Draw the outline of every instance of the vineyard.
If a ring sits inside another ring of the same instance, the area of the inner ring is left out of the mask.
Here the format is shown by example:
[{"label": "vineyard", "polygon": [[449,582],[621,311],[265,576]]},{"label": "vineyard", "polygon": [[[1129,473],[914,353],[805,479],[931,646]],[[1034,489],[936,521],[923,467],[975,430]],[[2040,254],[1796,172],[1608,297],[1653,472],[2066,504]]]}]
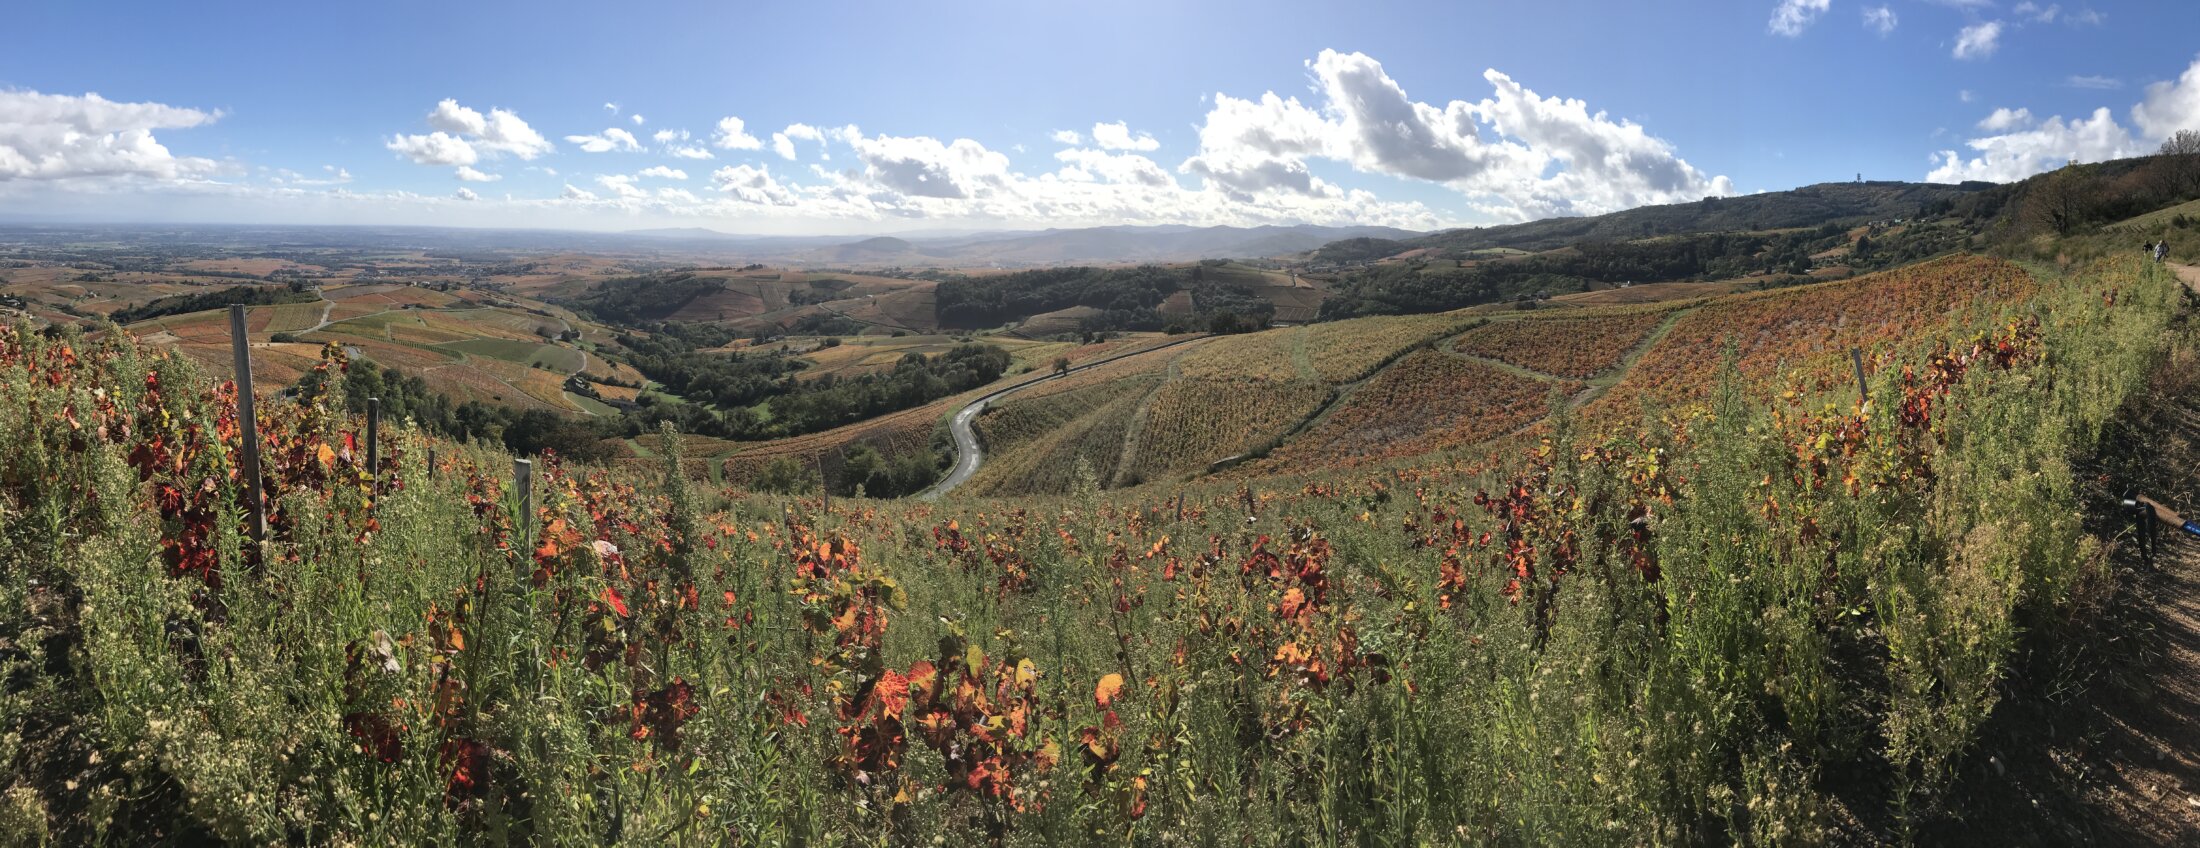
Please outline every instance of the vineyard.
[{"label": "vineyard", "polygon": [[[1051,405],[1043,417],[1054,426],[1076,428],[1079,455],[1091,461],[1103,487],[1180,480],[1206,473],[1217,464],[1256,459],[1283,443],[1339,397],[1339,386],[1368,378],[1385,366],[1477,319],[1457,314],[1425,316],[1385,316],[1211,338],[1183,350],[1167,363],[1165,379],[1142,404]],[[981,473],[982,493],[1061,492],[1071,475],[1058,441],[1043,442],[1056,453],[1027,454],[1031,441],[1012,439],[990,447],[989,468]],[[1044,392],[1069,390],[1063,386],[1022,392],[986,413],[990,419],[1024,404],[1038,403]],[[1120,458],[1101,462],[1095,434],[1121,434]],[[1078,388],[1116,377],[1090,372],[1072,378]],[[1040,473],[1051,481],[1034,487],[1017,482],[1019,474]],[[1471,425],[1442,430],[1453,438],[1481,432]],[[1141,360],[1141,372],[1161,368],[1164,363]],[[1119,366],[1102,370],[1116,374],[1131,373]],[[1424,439],[1413,443],[1423,449],[1435,441]],[[1510,409],[1494,412],[1509,421]],[[1089,421],[1063,415],[1099,417]],[[1116,420],[1128,411],[1129,421]]]},{"label": "vineyard", "polygon": [[1323,323],[1308,327],[1307,349],[1320,352],[1312,358],[1311,365],[1321,379],[1335,385],[1360,380],[1412,348],[1454,332],[1475,319],[1459,313],[1443,313],[1433,315],[1399,316]]},{"label": "vineyard", "polygon": [[2036,292],[2032,276],[2008,261],[1967,255],[1938,260],[1853,280],[1730,298],[1685,313],[1618,385],[1593,405],[1590,414],[1600,420],[1632,421],[1646,403],[1669,407],[1698,402],[1707,397],[1723,353],[1731,345],[1740,376],[1754,385],[1766,385],[1781,372],[1808,379],[1812,389],[1822,391],[1854,379],[1845,354],[1856,347],[1874,358],[1914,339],[1917,328],[1974,322]]},{"label": "vineyard", "polygon": [[1420,350],[1383,371],[1305,433],[1285,443],[1259,467],[1268,471],[1344,467],[1423,454],[1443,448],[1477,443],[1512,432],[1536,420],[1584,388],[1580,383],[1542,381],[1432,350]]},{"label": "vineyard", "polygon": [[[1373,373],[1260,466],[1297,477],[1095,492],[1077,469],[1106,474],[1158,369],[1125,378],[1086,415],[1016,452],[1060,498],[903,502],[762,498],[690,483],[679,438],[642,439],[650,453],[605,470],[541,461],[522,492],[508,455],[387,425],[378,444],[315,392],[259,406],[260,478],[244,478],[234,389],[167,349],[0,327],[0,727],[0,833],[34,842],[653,845],[1466,844],[1660,845],[1945,842],[1962,833],[1958,778],[1992,771],[1976,743],[2026,642],[2085,627],[2113,577],[2081,518],[2074,468],[2176,333],[2180,289],[2165,270],[2120,257],[2050,277],[1971,257],[1690,311],[1613,390],[1631,404],[1689,404],[1670,424],[1614,415],[1594,434],[1560,413],[1492,470],[1469,474],[1414,453],[1506,434],[1546,417],[1579,383],[1535,379],[1427,346],[1463,324],[1432,316],[1313,360],[1326,383]],[[1870,403],[1804,365],[1851,346],[1871,351]],[[241,518],[247,488],[267,493],[265,542]],[[1173,410],[1145,424],[1155,434],[1215,427]],[[1099,380],[1042,399],[1062,406],[1109,384]],[[1324,324],[1305,331],[1313,351],[1331,351]],[[346,368],[332,346],[311,367]],[[903,415],[934,427],[942,410]]]},{"label": "vineyard", "polygon": [[1150,402],[1139,438],[1131,447],[1135,458],[1125,474],[1136,480],[1160,480],[1177,475],[1205,470],[1210,465],[1272,446],[1296,425],[1321,409],[1334,395],[1330,388],[1309,380],[1282,381],[1181,378],[1161,387]]},{"label": "vineyard", "polygon": [[[1056,433],[1084,415],[1102,409],[1127,396],[1140,396],[1153,388],[1154,380],[1112,373],[1108,379],[1067,386],[1064,390],[1038,393],[1053,386],[1035,388],[1015,398],[1015,402],[994,407],[976,421],[974,426],[987,451],[1010,456],[1022,448]],[[1086,373],[1056,383],[1067,384]],[[1112,463],[1099,472],[1113,473]],[[1113,369],[1094,369],[1103,372]]]},{"label": "vineyard", "polygon": [[1627,353],[1644,341],[1671,314],[1667,310],[1631,310],[1593,316],[1521,319],[1493,322],[1466,332],[1455,342],[1456,351],[1504,362],[1549,375],[1584,380],[1618,367]]},{"label": "vineyard", "polygon": [[1304,328],[1293,328],[1224,337],[1214,340],[1184,355],[1178,365],[1178,372],[1185,378],[1225,378],[1271,381],[1288,381],[1311,375],[1300,372],[1308,331]]},{"label": "vineyard", "polygon": [[992,459],[971,482],[974,492],[998,496],[1070,493],[1081,486],[1100,486],[1114,473],[1137,408],[1158,381],[1153,375],[1123,377],[1117,381],[1044,398],[1028,409],[1021,404],[1004,419],[995,419],[982,430],[989,438],[1003,437],[1009,450]]}]

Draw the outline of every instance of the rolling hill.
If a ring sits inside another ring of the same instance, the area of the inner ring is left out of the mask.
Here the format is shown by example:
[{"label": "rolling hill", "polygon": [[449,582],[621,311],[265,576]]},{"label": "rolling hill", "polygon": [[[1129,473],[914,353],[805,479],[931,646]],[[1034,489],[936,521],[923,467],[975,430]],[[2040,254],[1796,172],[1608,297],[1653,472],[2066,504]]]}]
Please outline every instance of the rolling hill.
[{"label": "rolling hill", "polygon": [[[1920,342],[1995,315],[2037,291],[2029,275],[2006,261],[1958,256],[1858,278],[1761,292],[1719,294],[1717,289],[1682,289],[1678,299],[1644,304],[1577,305],[1563,299],[1529,312],[1473,310],[1428,315],[1366,318],[1207,339],[1148,361],[1128,363],[1053,390],[1017,395],[983,413],[977,427],[994,454],[971,484],[979,494],[1066,493],[1076,461],[1083,458],[1104,485],[1177,484],[1232,464],[1231,479],[1297,474],[1404,460],[1447,451],[1480,450],[1543,422],[1558,397],[1593,428],[1635,422],[1646,408],[1683,409],[1702,400],[1720,364],[1719,345],[1737,343],[1741,376],[1761,386],[1794,377],[1838,385],[1850,346],[1874,351]],[[1088,434],[1098,433],[1113,433],[1114,451],[1098,451]]]},{"label": "rolling hill", "polygon": [[1996,188],[1992,183],[1968,183],[1957,185],[1873,181],[1850,183],[1824,183],[1788,190],[1639,208],[1592,217],[1556,218],[1525,223],[1443,231],[1401,240],[1406,249],[1431,247],[1459,253],[1501,247],[1540,251],[1585,241],[1611,241],[1685,233],[1771,230],[1873,220],[1927,216],[1970,195]]},{"label": "rolling hill", "polygon": [[1389,227],[1292,225],[1246,227],[1157,225],[1153,226],[1119,226],[960,234],[905,234],[860,238],[739,236],[692,228],[636,231],[628,235],[659,243],[724,251],[755,262],[812,267],[878,268],[889,267],[961,269],[995,267],[1035,267],[1070,264],[1109,264],[1193,261],[1214,258],[1264,258],[1300,253],[1340,239],[1362,237],[1405,239],[1417,234]]}]

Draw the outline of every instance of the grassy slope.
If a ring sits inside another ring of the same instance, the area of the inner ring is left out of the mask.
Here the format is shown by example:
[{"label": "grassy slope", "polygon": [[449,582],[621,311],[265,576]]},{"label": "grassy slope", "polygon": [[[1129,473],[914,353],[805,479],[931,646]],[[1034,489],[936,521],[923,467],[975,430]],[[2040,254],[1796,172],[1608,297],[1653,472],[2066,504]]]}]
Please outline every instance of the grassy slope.
[{"label": "grassy slope", "polygon": [[[2163,272],[2126,260],[2045,282],[2041,296],[2002,304],[2043,335],[1949,389],[1926,432],[1896,417],[1905,389],[1883,368],[1868,415],[1831,390],[1789,399],[1727,381],[1681,439],[1659,429],[1514,456],[1488,473],[1456,471],[1439,456],[1239,492],[1234,485],[929,505],[737,499],[671,487],[647,465],[587,480],[546,469],[518,535],[500,507],[508,456],[443,444],[432,474],[418,433],[390,432],[391,487],[370,506],[343,445],[338,422],[283,402],[265,408],[283,529],[266,567],[242,563],[234,523],[192,519],[197,480],[226,509],[236,494],[212,452],[141,478],[124,460],[142,442],[189,446],[187,423],[214,419],[189,368],[74,339],[73,366],[38,337],[0,333],[0,627],[11,684],[0,695],[0,758],[9,773],[6,831],[70,842],[180,838],[246,841],[649,843],[677,834],[741,843],[864,842],[1053,844],[1201,834],[1232,842],[1561,843],[1891,841],[1905,827],[1949,820],[1940,789],[1967,760],[2022,628],[2084,627],[2065,611],[2098,577],[2067,466],[2154,360],[2177,296]],[[90,439],[44,411],[73,402],[90,421],[159,409],[118,445]],[[1886,354],[1917,365],[1933,339],[2001,323],[1955,328],[1918,323]],[[219,585],[162,561],[164,541],[191,567],[219,565]],[[185,499],[163,516],[151,493],[172,483]]]}]

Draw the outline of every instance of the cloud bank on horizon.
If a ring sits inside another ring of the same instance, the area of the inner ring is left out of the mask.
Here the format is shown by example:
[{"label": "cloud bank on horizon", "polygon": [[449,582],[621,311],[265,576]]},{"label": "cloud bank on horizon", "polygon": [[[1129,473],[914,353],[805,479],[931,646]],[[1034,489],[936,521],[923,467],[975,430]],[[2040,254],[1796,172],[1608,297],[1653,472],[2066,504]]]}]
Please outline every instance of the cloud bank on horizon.
[{"label": "cloud bank on horizon", "polygon": [[[0,87],[0,197],[47,201],[59,208],[112,209],[154,198],[213,200],[278,221],[334,217],[380,222],[626,227],[669,224],[733,229],[1078,226],[1117,224],[1380,224],[1416,229],[1593,214],[1740,193],[1729,166],[1699,167],[1649,125],[1609,112],[1629,105],[1544,93],[1499,68],[1484,68],[1475,79],[1401,79],[1368,53],[1324,49],[1303,62],[1303,91],[1233,87],[1200,93],[1200,112],[1184,134],[1106,114],[1083,125],[991,140],[799,122],[756,127],[736,113],[712,121],[651,120],[615,101],[588,100],[572,115],[540,122],[477,95],[441,98],[417,112],[380,115],[380,137],[340,152],[310,175],[234,153],[177,153],[168,146],[230,116],[222,109]],[[2072,72],[2059,87],[2109,101],[2072,117],[2039,117],[2030,104],[1996,104],[1953,143],[1932,144],[1913,179],[2012,181],[2066,164],[2143,155],[2176,130],[2200,127],[2200,59],[2176,75],[2119,98],[2122,78]],[[2027,31],[2100,26],[2103,17],[2089,7],[1967,2],[1941,45],[1941,61],[1965,67],[1992,62]],[[1800,43],[1835,23],[1880,40],[1916,24],[1885,3],[1837,7],[1837,0],[1780,0],[1770,4],[1763,37],[1777,44]],[[368,172],[363,146],[398,164],[398,180]],[[440,190],[418,190],[425,180],[448,180]]]},{"label": "cloud bank on horizon", "polygon": [[[521,206],[720,220],[776,218],[878,222],[899,220],[1092,224],[1381,224],[1429,230],[1461,219],[1420,201],[1386,199],[1367,189],[1347,189],[1316,174],[1317,162],[1449,189],[1481,220],[1507,221],[1608,211],[1736,193],[1730,178],[1703,173],[1643,126],[1593,110],[1582,100],[1542,96],[1494,68],[1481,75],[1490,92],[1479,100],[1417,101],[1371,55],[1324,50],[1304,66],[1315,85],[1312,98],[1214,93],[1199,126],[1197,152],[1170,164],[1154,134],[1119,120],[1051,133],[1053,167],[1037,171],[1017,169],[1006,154],[980,141],[868,132],[856,124],[822,129],[798,122],[760,136],[739,116],[726,116],[704,133],[665,127],[644,139],[620,125],[562,135],[563,149],[513,110],[444,99],[382,140],[383,149],[414,165],[446,170],[462,183],[495,183],[512,166],[545,158],[654,156],[655,165],[589,162],[578,170],[602,171],[581,184],[566,182],[554,196],[496,201]],[[153,103],[114,103],[98,96],[0,93],[0,180],[99,181],[94,192],[190,183],[199,191],[231,190],[275,199],[301,189],[256,187],[243,171],[249,163],[174,156],[154,139],[154,131],[195,127],[218,119],[217,113]],[[766,153],[784,161],[727,163],[708,172],[705,187],[643,186],[644,177],[686,182],[689,174],[663,163]],[[360,200],[485,202],[486,197],[462,185],[448,198],[336,190],[335,195]]]}]

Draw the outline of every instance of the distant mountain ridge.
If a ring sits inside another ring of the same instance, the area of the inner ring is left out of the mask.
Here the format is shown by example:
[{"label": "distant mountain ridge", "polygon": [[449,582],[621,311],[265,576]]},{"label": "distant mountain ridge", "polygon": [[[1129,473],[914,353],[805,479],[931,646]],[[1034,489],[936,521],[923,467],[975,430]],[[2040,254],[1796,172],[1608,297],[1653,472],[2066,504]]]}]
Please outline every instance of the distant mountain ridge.
[{"label": "distant mountain ridge", "polygon": [[786,237],[733,235],[701,228],[677,228],[628,231],[629,236],[741,253],[754,261],[778,264],[841,266],[989,266],[1034,267],[1073,264],[1106,264],[1190,261],[1211,258],[1262,258],[1302,253],[1340,239],[1359,238],[1407,239],[1420,235],[1413,231],[1377,226],[1265,225],[1256,227],[1161,225],[1157,226],[1117,226],[938,235],[909,234],[867,237]]},{"label": "distant mountain ridge", "polygon": [[[1688,233],[1762,230],[1817,226],[1827,223],[1915,217],[1932,207],[1953,202],[1965,196],[1998,187],[1994,183],[1969,182],[1958,185],[1888,181],[1822,183],[1789,190],[1657,206],[1646,206],[1593,217],[1553,218],[1517,224],[1441,231],[1399,240],[1403,249],[1428,248],[1462,251],[1502,248],[1542,251],[1586,241],[1613,241]],[[1338,245],[1340,254],[1357,256],[1366,252],[1368,244]]]}]

